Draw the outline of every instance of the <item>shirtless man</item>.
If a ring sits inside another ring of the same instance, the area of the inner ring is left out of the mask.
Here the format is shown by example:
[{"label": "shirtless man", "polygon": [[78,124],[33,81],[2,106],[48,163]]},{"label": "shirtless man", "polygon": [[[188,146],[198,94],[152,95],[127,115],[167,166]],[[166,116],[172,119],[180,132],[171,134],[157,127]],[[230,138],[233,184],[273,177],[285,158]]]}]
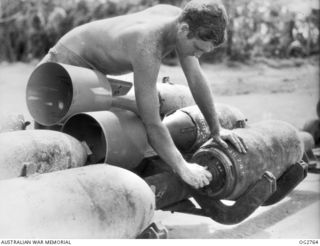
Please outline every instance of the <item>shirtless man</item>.
[{"label": "shirtless man", "polygon": [[95,69],[107,75],[117,75],[134,71],[134,86],[137,105],[141,119],[144,123],[150,144],[163,160],[187,183],[195,188],[200,188],[209,184],[212,178],[211,173],[206,168],[194,163],[187,163],[176,147],[167,128],[161,121],[159,113],[159,103],[157,94],[156,83],[162,58],[175,49],[178,55],[180,63],[195,101],[203,114],[210,128],[213,140],[224,147],[228,146],[224,140],[229,140],[240,152],[246,153],[246,146],[240,138],[231,131],[221,128],[218,121],[211,92],[206,79],[201,70],[198,59],[203,53],[212,51],[216,47],[224,42],[227,22],[227,18],[224,6],[215,1],[205,1],[193,0],[182,9],[168,5],[158,5],[137,13],[95,21],[75,28],[62,37],[41,62],[58,62]]}]

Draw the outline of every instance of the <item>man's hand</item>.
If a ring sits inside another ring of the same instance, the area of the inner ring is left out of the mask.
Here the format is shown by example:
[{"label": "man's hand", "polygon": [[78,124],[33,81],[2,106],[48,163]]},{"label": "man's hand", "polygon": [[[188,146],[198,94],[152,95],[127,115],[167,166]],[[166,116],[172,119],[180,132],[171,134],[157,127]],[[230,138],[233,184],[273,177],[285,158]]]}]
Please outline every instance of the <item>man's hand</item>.
[{"label": "man's hand", "polygon": [[183,180],[194,188],[198,189],[208,185],[212,179],[212,175],[211,174],[207,169],[207,167],[204,167],[197,164],[191,163],[187,163],[185,169],[180,173],[179,174],[180,176]]},{"label": "man's hand", "polygon": [[241,153],[247,153],[248,148],[247,146],[241,137],[240,137],[235,133],[231,130],[221,128],[220,133],[220,135],[218,135],[212,136],[212,139],[221,146],[225,148],[229,147],[225,141],[226,140],[227,140]]}]

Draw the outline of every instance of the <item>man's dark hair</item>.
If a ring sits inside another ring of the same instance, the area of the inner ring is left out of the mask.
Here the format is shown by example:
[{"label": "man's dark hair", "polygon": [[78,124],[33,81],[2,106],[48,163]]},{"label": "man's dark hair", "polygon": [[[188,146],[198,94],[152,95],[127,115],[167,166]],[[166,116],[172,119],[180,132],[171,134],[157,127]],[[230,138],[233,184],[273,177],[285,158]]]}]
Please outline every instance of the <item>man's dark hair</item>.
[{"label": "man's dark hair", "polygon": [[216,46],[218,46],[224,42],[226,37],[226,29],[228,22],[228,18],[225,9],[223,5],[216,1],[202,1],[193,0],[186,4],[181,15],[179,19],[180,22],[186,22],[189,26],[189,31],[188,38],[196,37],[202,40],[206,41],[210,41]]}]

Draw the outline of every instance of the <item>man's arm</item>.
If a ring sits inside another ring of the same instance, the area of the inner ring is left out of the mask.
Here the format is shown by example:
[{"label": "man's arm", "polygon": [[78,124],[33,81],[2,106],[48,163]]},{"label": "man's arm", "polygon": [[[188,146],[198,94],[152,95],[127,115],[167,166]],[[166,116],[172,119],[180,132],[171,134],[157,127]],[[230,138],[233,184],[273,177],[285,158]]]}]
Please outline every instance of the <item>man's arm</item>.
[{"label": "man's arm", "polygon": [[205,118],[207,122],[211,132],[213,139],[223,146],[227,148],[227,144],[223,140],[228,140],[236,147],[239,152],[246,153],[247,148],[244,142],[236,135],[231,131],[221,128],[219,123],[217,114],[215,108],[211,90],[205,77],[200,66],[199,62],[197,58],[193,56],[185,56],[183,57],[179,57],[182,68],[186,76],[188,83],[190,89],[194,98],[194,99]]},{"label": "man's arm", "polygon": [[156,82],[160,65],[160,60],[156,55],[152,55],[152,53],[142,50],[137,58],[133,61],[134,79],[135,95],[139,114],[145,126],[150,144],[164,161],[186,182],[195,188],[199,188],[209,184],[212,177],[210,173],[203,167],[199,165],[187,163],[181,154],[177,149],[172,139],[168,130],[162,122],[159,113],[159,101],[156,86]]}]

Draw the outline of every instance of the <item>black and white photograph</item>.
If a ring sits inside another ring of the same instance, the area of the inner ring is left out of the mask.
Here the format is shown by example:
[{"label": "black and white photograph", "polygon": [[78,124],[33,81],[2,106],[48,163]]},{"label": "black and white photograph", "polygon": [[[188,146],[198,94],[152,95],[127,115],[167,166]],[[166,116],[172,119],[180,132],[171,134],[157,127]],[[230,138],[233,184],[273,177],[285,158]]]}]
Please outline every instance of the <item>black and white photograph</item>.
[{"label": "black and white photograph", "polygon": [[182,239],[206,239],[198,243],[245,245],[267,244],[319,245],[320,235],[320,11],[319,0],[0,0],[0,245],[105,245],[131,239],[122,243],[178,243]]}]

